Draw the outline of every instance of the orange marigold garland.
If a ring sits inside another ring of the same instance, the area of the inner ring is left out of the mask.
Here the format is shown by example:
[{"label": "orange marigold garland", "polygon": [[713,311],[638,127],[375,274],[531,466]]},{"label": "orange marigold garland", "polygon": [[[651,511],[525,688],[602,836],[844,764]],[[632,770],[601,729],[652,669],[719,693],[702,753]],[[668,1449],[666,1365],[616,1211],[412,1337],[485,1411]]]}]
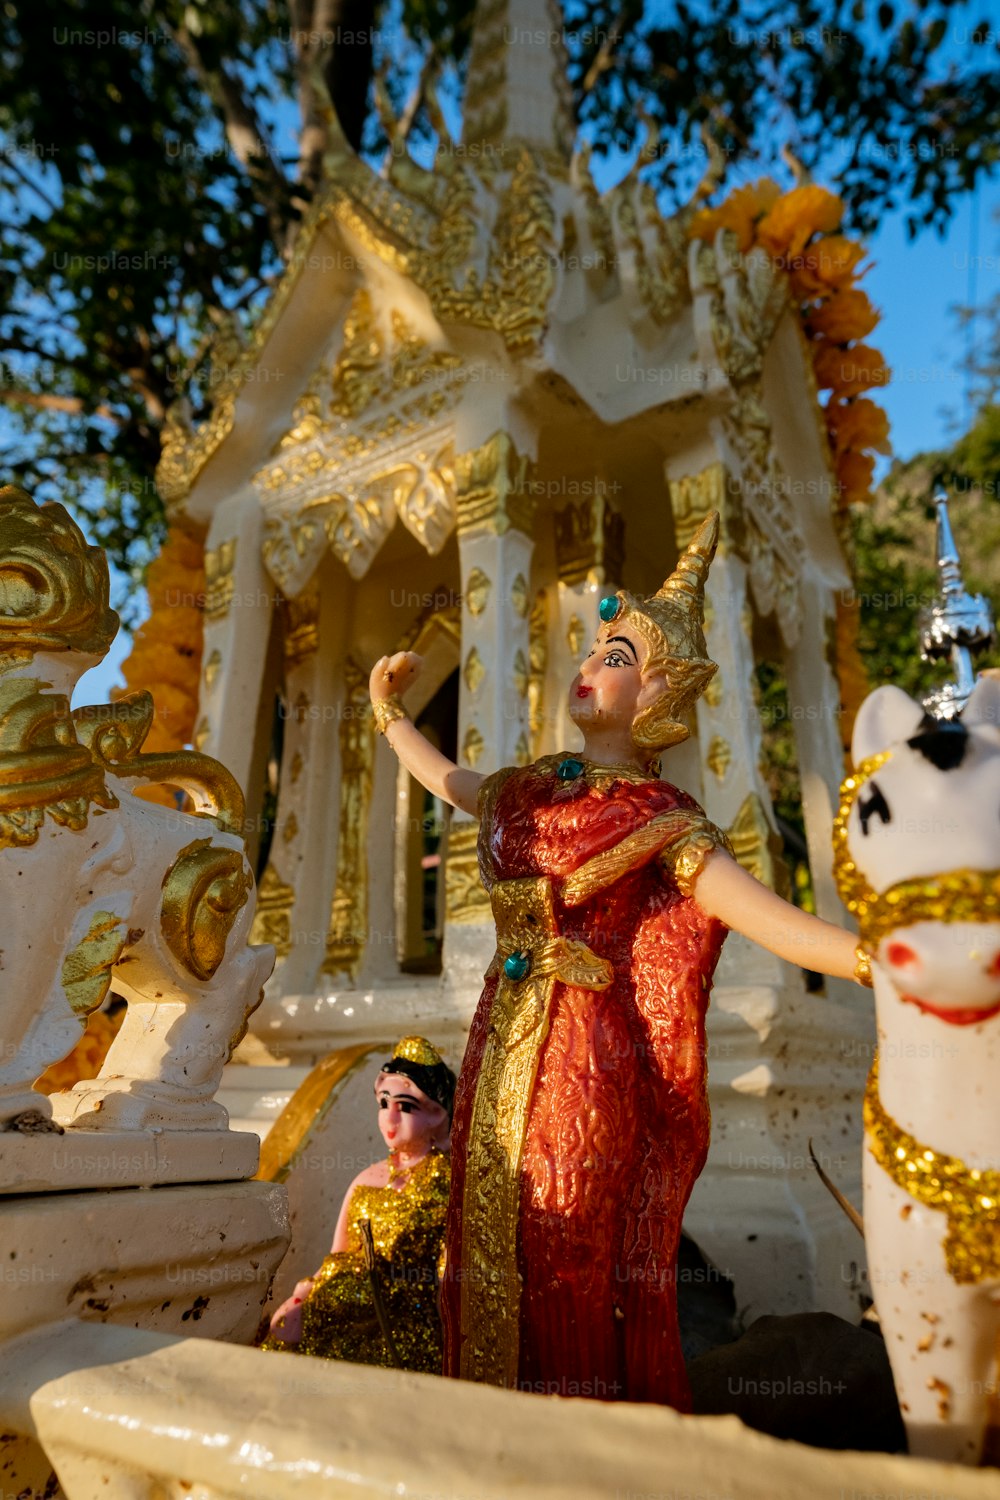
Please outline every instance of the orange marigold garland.
[{"label": "orange marigold garland", "polygon": [[155,709],[153,724],[143,748],[148,752],[179,749],[192,741],[197,715],[202,652],[205,579],[204,562],[204,532],[186,520],[173,522],[160,552],[149,567],[146,580],[151,615],[135,634],[133,648],[122,669],[129,691],[145,687],[153,694]]},{"label": "orange marigold garland", "polygon": [[[864,393],[888,382],[890,373],[879,351],[863,342],[878,323],[878,312],[856,283],[864,273],[858,269],[866,253],[863,246],[839,233],[844,208],[839,196],[810,183],[783,194],[775,182],[763,179],[737,189],[718,207],[698,211],[689,225],[690,237],[711,242],[721,227],[735,231],[743,254],[757,244],[767,250],[788,275],[790,292],[809,345],[818,390],[830,393],[823,412],[837,484],[837,515],[842,517],[850,505],[870,500],[875,453],[890,453],[887,414]],[[867,686],[857,647],[857,604],[837,602],[837,656],[846,736]]]}]

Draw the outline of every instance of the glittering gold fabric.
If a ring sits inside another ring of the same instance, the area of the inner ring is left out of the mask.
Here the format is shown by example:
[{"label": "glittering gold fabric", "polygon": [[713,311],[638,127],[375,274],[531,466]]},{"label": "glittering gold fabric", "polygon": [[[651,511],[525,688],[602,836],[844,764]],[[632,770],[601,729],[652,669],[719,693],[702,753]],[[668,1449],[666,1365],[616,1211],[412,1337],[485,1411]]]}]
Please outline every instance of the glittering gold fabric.
[{"label": "glittering gold fabric", "polygon": [[349,1249],[328,1255],[313,1279],[314,1285],[303,1305],[302,1338],[292,1346],[270,1335],[261,1346],[264,1350],[296,1352],[383,1366],[392,1365],[376,1315],[362,1246],[360,1223],[366,1218],[371,1224],[379,1281],[392,1335],[405,1369],[439,1374],[442,1354],[441,1328],[437,1304],[438,1265],[443,1243],[450,1182],[449,1158],[432,1152],[414,1171],[402,1189],[358,1186],[352,1194],[349,1212]]},{"label": "glittering gold fabric", "polygon": [[[684,894],[689,894],[709,852],[728,842],[723,834],[701,814],[679,809],[656,816],[647,824],[589,860],[563,882],[563,901],[572,906],[588,900],[600,891],[647,862],[653,853],[674,873]],[[687,884],[682,885],[678,873],[682,869]]]},{"label": "glittering gold fabric", "polygon": [[930,1149],[904,1130],[883,1107],[878,1090],[878,1059],[870,1072],[864,1106],[864,1118],[868,1147],[875,1159],[895,1183],[923,1205],[946,1213],[947,1230],[943,1243],[948,1271],[957,1283],[972,1283],[1000,1277],[1000,1171],[970,1169],[961,1159]]}]

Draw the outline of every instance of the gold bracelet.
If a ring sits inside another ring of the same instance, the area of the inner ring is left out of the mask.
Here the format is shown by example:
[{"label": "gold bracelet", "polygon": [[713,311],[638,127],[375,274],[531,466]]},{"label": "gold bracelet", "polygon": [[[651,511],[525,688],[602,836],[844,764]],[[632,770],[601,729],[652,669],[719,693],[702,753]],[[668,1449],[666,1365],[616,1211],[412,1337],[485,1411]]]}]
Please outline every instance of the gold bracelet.
[{"label": "gold bracelet", "polygon": [[873,979],[871,969],[871,957],[859,944],[855,949],[856,962],[853,974],[855,981],[868,988],[873,988]]},{"label": "gold bracelet", "polygon": [[384,698],[373,701],[372,710],[376,728],[380,734],[385,735],[389,725],[401,719],[407,719],[408,716],[398,694],[392,694]]}]

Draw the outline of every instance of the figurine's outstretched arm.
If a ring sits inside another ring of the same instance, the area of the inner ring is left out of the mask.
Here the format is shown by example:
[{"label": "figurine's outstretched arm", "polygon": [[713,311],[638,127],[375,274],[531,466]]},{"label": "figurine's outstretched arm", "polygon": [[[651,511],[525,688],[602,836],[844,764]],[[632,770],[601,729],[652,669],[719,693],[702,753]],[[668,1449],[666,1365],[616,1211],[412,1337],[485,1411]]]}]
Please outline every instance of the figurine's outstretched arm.
[{"label": "figurine's outstretched arm", "polygon": [[723,850],[717,848],[706,860],[694,886],[693,897],[703,910],[777,955],[801,967],[836,977],[858,979],[857,937],[833,924],[807,913],[785,901],[747,872]]},{"label": "figurine's outstretched arm", "polygon": [[427,790],[465,812],[476,815],[478,789],[484,778],[479,773],[460,767],[434,747],[405,715],[398,697],[417,678],[422,666],[422,659],[413,652],[399,652],[390,657],[383,657],[375,664],[370,675],[369,687],[376,722],[404,766]]}]

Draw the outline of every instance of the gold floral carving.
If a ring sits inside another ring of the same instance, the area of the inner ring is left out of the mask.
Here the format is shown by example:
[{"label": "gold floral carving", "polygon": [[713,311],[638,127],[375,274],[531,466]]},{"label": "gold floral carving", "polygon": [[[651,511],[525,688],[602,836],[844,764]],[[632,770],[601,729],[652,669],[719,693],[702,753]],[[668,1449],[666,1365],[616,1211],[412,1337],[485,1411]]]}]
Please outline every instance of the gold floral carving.
[{"label": "gold floral carving", "polygon": [[744,800],[727,832],[735,858],[751,875],[783,896],[788,896],[790,889],[790,880],[787,866],[782,856],[783,844],[780,836],[770,821],[760,798],[755,792],[750,792]]},{"label": "gold floral carving", "polygon": [[529,682],[529,665],[523,651],[517,648],[512,665],[512,677],[516,691],[520,697],[527,697]]},{"label": "gold floral carving", "polygon": [[474,567],[469,574],[465,589],[465,600],[470,613],[475,617],[481,615],[485,609],[492,582],[480,567]]},{"label": "gold floral carving", "polygon": [[712,708],[716,708],[720,705],[723,695],[723,687],[720,678],[720,674],[716,674],[709,682],[703,691],[703,697],[706,704]]},{"label": "gold floral carving", "polygon": [[216,623],[225,618],[231,605],[234,589],[234,574],[237,546],[237,538],[222,541],[217,547],[205,552],[205,576],[206,584],[205,607],[205,618],[207,623]]},{"label": "gold floral carving", "polygon": [[207,716],[202,716],[196,726],[193,737],[193,744],[195,749],[200,752],[203,751],[204,747],[208,742],[211,736],[211,727],[210,722]]},{"label": "gold floral carving", "polygon": [[544,590],[538,590],[529,618],[529,643],[527,692],[529,726],[533,757],[539,754],[544,725],[544,688],[548,659],[548,646],[547,595]]},{"label": "gold floral carving", "polygon": [[294,887],[282,880],[273,863],[270,859],[258,886],[256,909],[249,940],[253,944],[273,944],[278,957],[284,957],[291,949],[291,913],[295,899]]},{"label": "gold floral carving", "polygon": [[164,878],[160,921],[164,939],[177,960],[198,980],[210,980],[223,961],[228,937],[253,888],[253,878],[241,851],[216,847],[210,839],[196,840],[182,850]]},{"label": "gold floral carving", "polygon": [[522,618],[526,617],[528,612],[528,588],[527,583],[522,573],[518,572],[511,585],[511,602],[517,615]]},{"label": "gold floral carving", "polygon": [[[615,210],[615,221],[627,254],[633,263],[635,283],[645,308],[654,322],[662,327],[673,322],[690,298],[687,270],[688,239],[680,218],[664,219],[657,207],[654,191],[649,183],[635,183],[630,176],[609,195]],[[640,207],[644,228],[640,228]]]},{"label": "gold floral carving", "polygon": [[[729,515],[740,518],[741,534],[732,539],[746,559],[756,602],[762,614],[775,611],[786,644],[795,644],[801,625],[802,599],[798,563],[802,545],[797,518],[789,500],[787,479],[777,456],[763,389],[764,359],[787,303],[787,277],[765,252],[757,247],[745,257],[739,254],[736,238],[730,230],[721,230],[713,250],[704,245],[695,251],[696,288],[710,298],[710,324],[716,357],[731,386],[732,402],[722,421],[724,444],[735,460],[733,467],[741,500],[738,512],[729,505]],[[733,499],[734,485],[726,484],[729,501]]]},{"label": "gold floral carving", "polygon": [[442,349],[431,349],[398,309],[391,309],[388,317],[392,336],[386,337],[383,324],[376,320],[370,293],[365,286],[356,291],[344,325],[343,342],[332,373],[330,413],[343,420],[357,418],[378,399],[387,399],[411,389],[427,389],[435,380],[461,368],[462,361],[458,354]]},{"label": "gold floral carving", "polygon": [[293,672],[317,652],[319,645],[319,614],[320,604],[318,583],[314,580],[296,597],[282,599],[284,661],[287,673]]},{"label": "gold floral carving", "polygon": [[[441,633],[456,650],[461,645],[461,630],[460,607],[457,603],[436,607],[432,603],[418,616],[401,636],[396,649],[412,651],[424,656]],[[435,595],[444,591],[436,590]]]},{"label": "gold floral carving", "polygon": [[514,748],[514,760],[516,765],[525,766],[529,764],[531,759],[531,750],[528,738],[526,733],[522,731],[518,738]]},{"label": "gold floral carving", "polygon": [[[444,182],[443,195],[433,216],[420,213],[369,179],[364,186],[345,177],[330,184],[333,216],[373,253],[424,291],[440,323],[460,323],[499,332],[510,352],[519,355],[537,346],[547,326],[549,302],[554,290],[557,257],[555,197],[539,152],[525,146],[519,148],[511,171],[500,174],[486,168],[481,175],[465,160],[453,160]],[[475,266],[475,252],[480,239],[476,215],[483,212],[483,197],[496,203],[485,275]]]},{"label": "gold floral carving", "polygon": [[289,844],[297,837],[299,830],[297,818],[294,812],[291,812],[285,821],[282,832],[282,839],[285,844]]},{"label": "gold floral carving", "polygon": [[345,659],[344,715],[340,727],[340,813],[336,879],[323,967],[325,974],[346,971],[353,980],[361,964],[367,940],[368,894],[367,844],[375,744],[375,727],[370,711],[367,675],[350,656]]},{"label": "gold floral carving", "polygon": [[725,778],[727,769],[732,759],[732,751],[728,742],[721,736],[716,734],[711,741],[706,754],[706,763],[720,782]]},{"label": "gold floral carving", "polygon": [[592,494],[580,500],[574,500],[555,513],[555,534],[557,565],[560,580],[569,587],[585,582],[604,583],[619,580],[624,558],[624,519],[603,494]]},{"label": "gold floral carving", "polygon": [[[214,397],[209,417],[195,429],[186,400],[173,405],[165,423],[156,483],[168,506],[177,504],[188,494],[198,474],[234,428],[237,401],[293,293],[322,226],[332,218],[385,263],[425,292],[436,317],[443,323],[457,322],[498,332],[512,354],[536,348],[546,329],[557,264],[557,217],[543,153],[521,146],[510,171],[497,172],[491,163],[448,159],[448,168],[430,179],[424,192],[404,194],[395,183],[379,178],[359,157],[345,156],[300,228],[289,264],[245,347],[230,333],[214,358],[211,384]],[[493,217],[485,275],[478,267],[479,222],[484,207]],[[362,349],[348,386],[354,401],[369,388]],[[420,391],[421,419],[447,398],[442,390]],[[202,351],[191,374],[205,358]],[[409,179],[424,181],[416,171]],[[559,169],[554,158],[548,170]]]},{"label": "gold floral carving", "polygon": [[486,669],[477,649],[474,645],[467,655],[463,669],[463,679],[470,693],[476,693],[486,674]]},{"label": "gold floral carving", "polygon": [[486,923],[492,920],[490,902],[481,880],[477,854],[478,824],[471,822],[453,822],[449,830],[446,865],[446,921],[450,923]]},{"label": "gold floral carving", "polygon": [[304,767],[304,761],[301,751],[296,750],[293,756],[290,767],[290,781],[294,785],[298,780]]},{"label": "gold floral carving", "polygon": [[569,620],[567,627],[567,643],[571,656],[575,658],[580,656],[585,639],[585,626],[578,616],[574,613]]},{"label": "gold floral carving", "polygon": [[111,972],[126,946],[127,934],[122,920],[113,913],[102,911],[94,914],[85,936],[66,953],[61,970],[61,983],[73,1012],[80,1016],[87,1016],[103,1003],[111,984]]},{"label": "gold floral carving", "polygon": [[296,512],[271,511],[266,515],[262,554],[265,567],[285,593],[296,594],[317,563],[324,543],[356,579],[364,575],[398,517],[431,556],[439,554],[456,523],[455,482],[450,441],[436,449],[431,456],[420,450],[407,461],[393,464],[346,483],[341,464],[325,460],[315,449],[310,456],[319,461],[303,474],[311,484],[329,474],[331,483],[339,486],[310,496]]},{"label": "gold floral carving", "polygon": [[42,691],[49,684],[35,679],[19,678],[0,683],[0,848],[33,846],[47,815],[58,825],[77,830],[86,827],[91,804],[110,810],[119,804],[105,784],[104,770],[85,745],[79,745],[67,697]]},{"label": "gold floral carving", "polygon": [[532,536],[535,501],[525,488],[528,458],[517,454],[512,440],[506,432],[498,431],[482,447],[460,454],[455,461],[456,495],[459,536],[484,530],[502,534],[513,528]]},{"label": "gold floral carving", "polygon": [[481,733],[473,724],[467,730],[463,739],[462,752],[466,761],[470,766],[474,767],[480,759],[485,748],[485,743]]},{"label": "gold floral carving", "polygon": [[730,484],[724,463],[715,462],[696,474],[669,480],[668,485],[674,522],[676,544],[679,553],[685,549],[711,510],[718,510],[720,517],[720,536],[728,541],[736,518],[734,501],[739,493]]},{"label": "gold floral carving", "polygon": [[210,654],[204,666],[203,672],[206,689],[210,692],[213,688],[222,664],[222,655],[219,649],[215,648]]},{"label": "gold floral carving", "polygon": [[197,803],[211,802],[218,827],[242,834],[245,814],[245,803],[242,790],[230,771],[220,762],[197,751],[180,750],[147,754],[140,750],[153,718],[153,699],[147,691],[140,690],[126,695],[111,705],[86,706],[73,712],[72,717],[77,739],[87,747],[98,766],[124,779],[140,779],[148,783],[173,785],[189,793]]}]

